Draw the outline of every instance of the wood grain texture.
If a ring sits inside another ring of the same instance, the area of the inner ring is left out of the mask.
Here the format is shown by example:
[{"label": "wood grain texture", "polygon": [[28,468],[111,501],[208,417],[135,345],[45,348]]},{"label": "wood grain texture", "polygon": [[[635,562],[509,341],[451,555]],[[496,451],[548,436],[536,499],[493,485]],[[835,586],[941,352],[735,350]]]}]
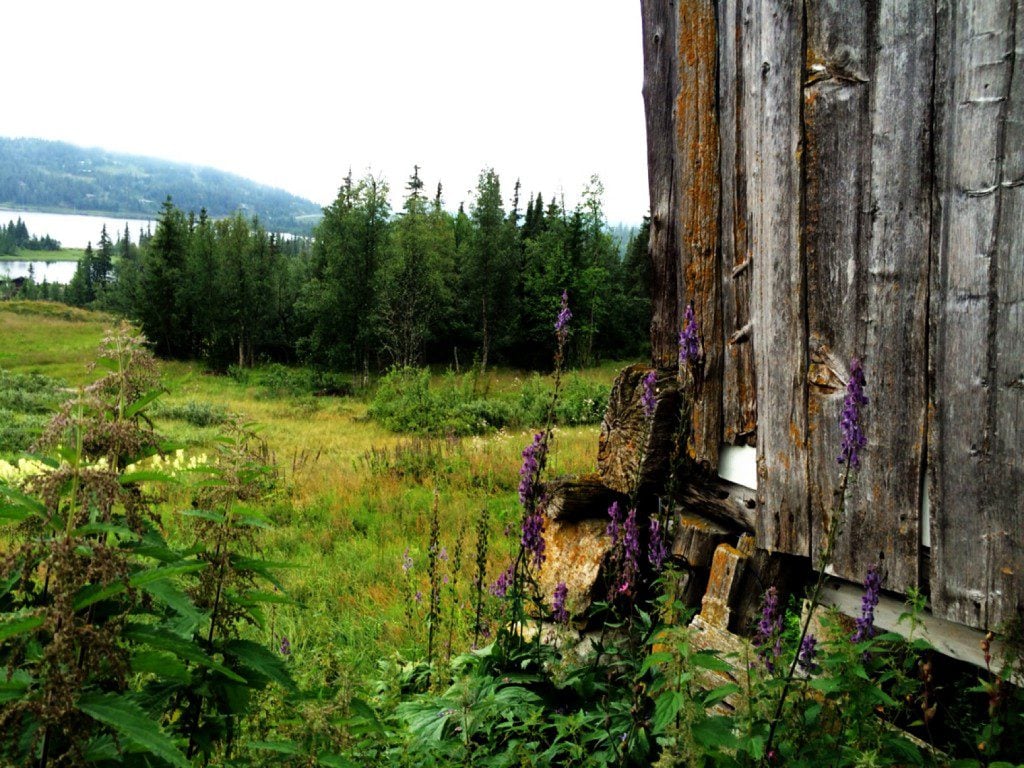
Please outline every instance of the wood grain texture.
[{"label": "wood grain texture", "polygon": [[871,400],[864,417],[869,444],[847,496],[846,513],[832,564],[834,573],[859,582],[871,564],[881,565],[887,588],[902,591],[917,584],[921,476],[924,456],[927,352],[928,260],[930,239],[931,153],[930,119],[935,9],[927,3],[857,1],[808,5],[808,54],[805,90],[806,179],[805,230],[808,277],[808,316],[810,343],[809,410],[812,514],[815,552],[824,538],[840,474],[836,461],[840,439],[838,424],[851,357],[863,358]]},{"label": "wood grain texture", "polygon": [[[854,355],[863,356],[865,328],[862,319],[866,302],[866,283],[863,272],[870,243],[870,173],[872,152],[869,85],[873,76],[872,37],[877,21],[869,15],[868,0],[835,1],[807,5],[807,34],[803,94],[805,202],[803,224],[807,278],[807,309],[809,338],[808,405],[810,499],[812,522],[812,554],[817,555],[837,504],[834,495],[841,472],[836,460],[840,443],[838,423],[848,379],[848,363]],[[856,517],[863,507],[855,502],[850,504]]]},{"label": "wood grain texture", "polygon": [[750,113],[741,56],[747,33],[743,24],[744,7],[742,0],[723,0],[719,3],[718,22],[718,47],[719,51],[718,94],[721,199],[720,222],[722,327],[722,441],[727,444],[756,445],[756,382],[750,321],[750,255],[747,238],[748,219],[747,180],[743,125],[746,115]]},{"label": "wood grain texture", "polygon": [[767,549],[808,556],[811,541],[808,514],[807,462],[805,290],[800,228],[801,174],[800,166],[803,53],[803,9],[801,3],[785,0],[752,7],[750,17],[751,44],[744,47],[743,76],[758,95],[744,124],[747,166],[750,171],[747,196],[752,210],[749,232],[752,268],[752,296],[751,315],[757,376],[758,450],[758,546]]},{"label": "wood grain texture", "polygon": [[666,0],[641,0],[644,61],[644,77],[643,90],[647,133],[649,190],[650,194],[650,230],[649,249],[652,271],[652,318],[651,329],[652,361],[655,366],[675,366],[677,358],[677,335],[680,321],[678,287],[679,233],[674,113],[675,99],[679,91],[678,76],[677,12],[674,3]]},{"label": "wood grain texture", "polygon": [[1020,128],[1020,92],[1014,88],[1019,4],[1013,0],[977,0],[949,5],[939,16],[936,80],[940,137],[937,143],[937,232],[933,245],[935,257],[931,312],[934,321],[932,350],[934,427],[930,446],[933,554],[931,579],[933,607],[939,615],[973,627],[994,627],[1002,618],[1020,610],[1021,446],[1004,442],[1021,424],[1014,378],[1022,358],[1011,361],[1000,352],[1000,344],[1019,345],[1020,261],[1019,230],[1019,196],[1006,172],[1017,163],[1017,146],[1006,163],[1007,140]]},{"label": "wood grain texture", "polygon": [[678,0],[678,92],[675,103],[676,161],[679,183],[677,200],[681,240],[677,293],[683,306],[692,302],[702,338],[703,359],[700,397],[695,400],[692,416],[692,457],[706,469],[716,469],[722,433],[721,371],[723,346],[720,296],[719,225],[719,137],[716,106],[717,82],[717,36],[714,0]]}]

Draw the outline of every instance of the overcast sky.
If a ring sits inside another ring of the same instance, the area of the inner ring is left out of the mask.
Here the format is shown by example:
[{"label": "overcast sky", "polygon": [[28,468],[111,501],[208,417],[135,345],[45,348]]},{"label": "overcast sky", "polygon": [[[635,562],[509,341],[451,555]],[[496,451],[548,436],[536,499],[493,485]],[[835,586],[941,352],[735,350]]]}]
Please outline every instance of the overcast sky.
[{"label": "overcast sky", "polygon": [[525,193],[561,194],[571,206],[593,172],[605,185],[605,209],[610,221],[639,222],[648,209],[639,3],[634,0],[408,0],[229,2],[224,0],[153,2],[13,0],[4,4],[4,108],[0,116],[0,135],[38,137],[220,168],[328,205],[350,166],[357,177],[372,169],[400,192],[415,163],[431,192],[442,180],[447,208],[469,201],[481,168],[497,169],[507,201],[518,175]]}]

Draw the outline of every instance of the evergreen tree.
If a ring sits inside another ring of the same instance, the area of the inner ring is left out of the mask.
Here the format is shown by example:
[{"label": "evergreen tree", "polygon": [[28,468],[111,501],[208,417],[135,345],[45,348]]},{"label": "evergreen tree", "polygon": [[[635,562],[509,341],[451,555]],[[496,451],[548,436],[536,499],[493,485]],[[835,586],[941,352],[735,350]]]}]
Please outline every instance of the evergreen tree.
[{"label": "evergreen tree", "polygon": [[101,293],[112,277],[114,246],[107,232],[105,223],[102,227],[97,251],[91,265],[91,280],[96,292]]},{"label": "evergreen tree", "polygon": [[78,262],[75,273],[70,281],[66,294],[67,302],[75,306],[87,306],[96,299],[93,280],[94,270],[94,253],[90,241],[87,245],[82,259]]},{"label": "evergreen tree", "polygon": [[144,332],[153,344],[157,354],[164,357],[177,357],[187,352],[187,340],[180,323],[178,297],[189,234],[185,215],[176,207],[169,196],[163,205],[156,229],[143,253],[137,303],[133,310]]}]

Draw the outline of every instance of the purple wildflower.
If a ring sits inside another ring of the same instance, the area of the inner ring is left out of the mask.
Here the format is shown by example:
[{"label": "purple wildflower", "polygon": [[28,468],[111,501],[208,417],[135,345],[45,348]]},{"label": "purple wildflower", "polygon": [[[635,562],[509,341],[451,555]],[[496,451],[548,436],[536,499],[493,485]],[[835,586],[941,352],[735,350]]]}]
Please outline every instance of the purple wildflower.
[{"label": "purple wildflower", "polygon": [[619,593],[629,593],[634,579],[639,570],[639,556],[640,552],[639,533],[636,518],[636,509],[631,507],[622,526],[622,554]]},{"label": "purple wildflower", "polygon": [[408,573],[412,570],[413,566],[413,561],[410,555],[410,551],[408,546],[402,556],[402,567],[403,573]]},{"label": "purple wildflower", "polygon": [[869,401],[863,392],[865,384],[865,377],[862,365],[858,358],[852,358],[850,366],[850,376],[847,386],[847,392],[840,418],[840,428],[842,435],[841,452],[837,460],[840,464],[847,464],[851,469],[859,468],[859,451],[868,444],[861,425],[861,410]]},{"label": "purple wildflower", "polygon": [[496,581],[490,586],[490,593],[496,597],[503,598],[507,595],[508,588],[511,584],[514,577],[514,563],[509,565],[507,569],[501,573]]},{"label": "purple wildflower", "polygon": [[606,529],[606,533],[612,540],[611,544],[613,549],[617,546],[619,538],[620,529],[622,522],[622,517],[619,503],[616,501],[610,505],[608,512],[609,516],[609,522]]},{"label": "purple wildflower", "polygon": [[421,590],[417,590],[413,597],[414,601],[418,604],[422,603],[423,599],[423,594]]},{"label": "purple wildflower", "polygon": [[874,611],[879,601],[882,577],[877,565],[871,565],[868,569],[864,584],[865,592],[862,598],[862,616],[855,621],[856,629],[851,638],[852,642],[857,643],[870,639],[875,635],[874,620]]},{"label": "purple wildflower", "polygon": [[442,561],[448,561],[448,552],[446,547],[442,546],[438,555],[438,558]]},{"label": "purple wildflower", "polygon": [[815,661],[817,640],[815,636],[811,634],[806,634],[801,642],[798,654],[798,663],[801,668],[808,672],[813,672],[816,667]]},{"label": "purple wildflower", "polygon": [[769,672],[774,672],[774,663],[781,653],[781,641],[782,617],[779,611],[779,604],[778,593],[776,587],[770,587],[765,594],[762,610],[762,616],[758,624],[754,639],[754,645]]},{"label": "purple wildflower", "polygon": [[679,362],[681,367],[698,364],[701,359],[699,329],[695,316],[692,303],[688,303],[684,313],[684,323],[679,335]]},{"label": "purple wildflower", "polygon": [[655,384],[656,386],[656,371],[650,370],[643,380],[643,391],[641,399],[645,415],[649,418],[653,415],[656,405]]},{"label": "purple wildflower", "polygon": [[568,622],[569,618],[569,614],[565,605],[568,591],[565,582],[559,582],[554,591],[553,600],[553,618],[555,622],[564,624]]},{"label": "purple wildflower", "polygon": [[544,531],[545,525],[543,509],[539,506],[535,511],[524,518],[522,525],[522,534],[521,543],[526,553],[530,555],[532,564],[535,568],[539,568],[545,560],[545,548]]},{"label": "purple wildflower", "polygon": [[290,642],[287,636],[282,635],[280,639],[279,651],[282,656],[290,656],[291,652],[291,647]]},{"label": "purple wildflower", "polygon": [[522,451],[523,463],[520,470],[519,499],[524,508],[528,508],[535,497],[535,483],[539,470],[540,464],[544,457],[546,450],[545,433],[542,431],[535,434],[532,443]]},{"label": "purple wildflower", "polygon": [[652,517],[650,521],[648,551],[648,560],[656,572],[660,570],[668,554],[661,526],[657,518]]},{"label": "purple wildflower", "polygon": [[564,344],[568,332],[567,327],[572,315],[568,305],[568,297],[567,290],[563,290],[560,310],[554,327],[560,344]]}]

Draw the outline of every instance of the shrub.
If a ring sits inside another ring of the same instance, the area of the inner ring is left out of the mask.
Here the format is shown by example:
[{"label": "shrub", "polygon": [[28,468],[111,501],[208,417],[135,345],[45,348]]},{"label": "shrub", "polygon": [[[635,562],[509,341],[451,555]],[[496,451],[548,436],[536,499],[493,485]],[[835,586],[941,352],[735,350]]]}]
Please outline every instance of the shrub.
[{"label": "shrub", "polygon": [[165,419],[183,421],[193,426],[200,427],[216,426],[226,423],[229,417],[227,411],[222,405],[196,401],[191,401],[181,404],[158,404],[151,411],[153,417]]}]

